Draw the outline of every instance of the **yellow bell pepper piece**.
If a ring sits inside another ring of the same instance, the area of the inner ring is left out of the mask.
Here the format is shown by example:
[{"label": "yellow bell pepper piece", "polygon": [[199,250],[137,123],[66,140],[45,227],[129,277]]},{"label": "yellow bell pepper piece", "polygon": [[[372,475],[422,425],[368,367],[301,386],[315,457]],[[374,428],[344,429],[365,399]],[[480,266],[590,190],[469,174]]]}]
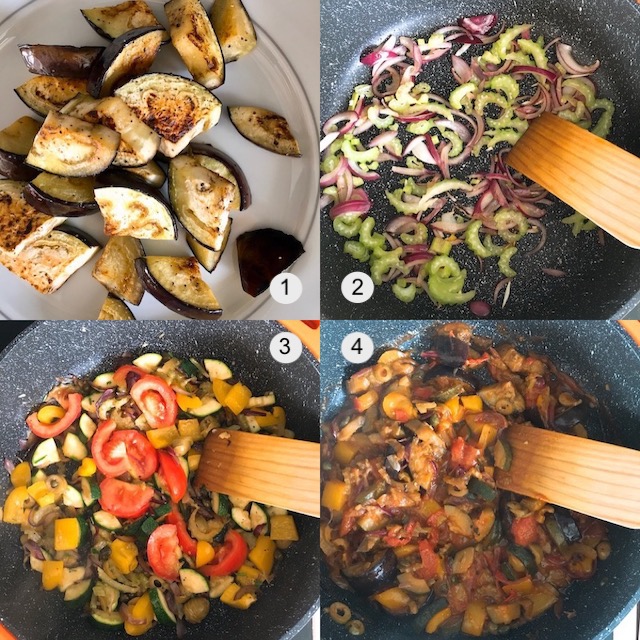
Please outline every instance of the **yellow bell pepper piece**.
[{"label": "yellow bell pepper piece", "polygon": [[64,561],[46,560],[43,561],[42,576],[42,585],[45,590],[52,590],[60,586],[64,573]]},{"label": "yellow bell pepper piece", "polygon": [[194,442],[202,439],[202,436],[200,427],[199,420],[194,418],[195,419],[187,419],[179,420],[177,424],[178,432],[181,437],[191,438]]},{"label": "yellow bell pepper piece", "polygon": [[82,459],[81,465],[78,470],[77,474],[82,477],[90,477],[96,473],[97,469],[95,462],[92,458],[88,457]]},{"label": "yellow bell pepper piece", "polygon": [[428,622],[425,629],[426,633],[435,633],[438,629],[447,619],[451,617],[452,613],[450,607],[446,607],[440,611],[433,616]]},{"label": "yellow bell pepper piece", "polygon": [[111,543],[111,559],[119,570],[125,575],[130,573],[135,570],[138,565],[138,550],[135,543],[117,538]]},{"label": "yellow bell pepper piece", "polygon": [[402,589],[398,587],[393,587],[382,592],[375,594],[372,598],[380,604],[385,609],[391,613],[396,615],[404,613],[410,608],[413,602],[410,596]]},{"label": "yellow bell pepper piece", "polygon": [[243,586],[260,585],[264,580],[264,575],[256,568],[246,564],[245,564],[240,567],[236,573],[235,578],[238,584]]},{"label": "yellow bell pepper piece", "polygon": [[56,520],[54,524],[54,550],[61,551],[77,549],[80,545],[82,534],[81,526],[78,518],[62,518]]},{"label": "yellow bell pepper piece", "polygon": [[217,401],[223,404],[226,398],[232,387],[232,385],[221,379],[214,379],[212,382],[212,389]]},{"label": "yellow bell pepper piece", "polygon": [[496,427],[487,423],[482,428],[481,434],[478,441],[478,448],[483,452],[486,448],[486,447],[494,443],[498,435],[498,431]]},{"label": "yellow bell pepper piece", "polygon": [[465,611],[461,628],[463,632],[469,635],[478,637],[482,635],[483,628],[487,617],[486,605],[479,601],[474,601],[470,603]]},{"label": "yellow bell pepper piece", "polygon": [[469,395],[467,396],[461,396],[460,399],[464,408],[468,412],[480,413],[483,409],[483,403],[481,397],[478,395]]},{"label": "yellow bell pepper piece", "polygon": [[190,450],[187,455],[187,461],[188,467],[190,471],[197,471],[202,455],[192,450]]},{"label": "yellow bell pepper piece", "polygon": [[39,410],[37,414],[37,418],[41,423],[46,424],[51,424],[59,420],[65,416],[66,412],[62,407],[54,405],[45,405]]},{"label": "yellow bell pepper piece", "polygon": [[22,486],[13,489],[9,494],[5,502],[3,510],[3,521],[12,524],[21,524],[25,518],[25,503],[31,500],[31,498],[26,487]]},{"label": "yellow bell pepper piece", "polygon": [[153,609],[150,598],[149,593],[147,592],[137,599],[133,599],[129,605],[131,617],[136,620],[143,620],[143,624],[133,624],[125,621],[124,627],[127,634],[133,636],[140,636],[147,632],[153,624],[154,616]]},{"label": "yellow bell pepper piece", "polygon": [[249,401],[252,396],[250,389],[241,383],[239,382],[233,385],[225,397],[224,402],[221,403],[231,410],[236,415],[240,414],[248,405]]},{"label": "yellow bell pepper piece", "polygon": [[346,503],[348,492],[348,487],[345,482],[334,480],[330,480],[325,483],[321,499],[321,505],[333,511],[341,511]]},{"label": "yellow bell pepper piece", "polygon": [[451,414],[451,422],[456,423],[463,419],[464,411],[463,407],[460,403],[460,399],[457,395],[448,400],[444,403],[446,407],[450,410]]},{"label": "yellow bell pepper piece", "polygon": [[268,575],[271,573],[274,562],[276,546],[275,542],[270,537],[263,535],[261,535],[257,538],[255,547],[250,551],[248,556],[251,561],[263,574]]},{"label": "yellow bell pepper piece", "polygon": [[214,559],[215,555],[215,550],[213,546],[208,542],[203,540],[197,540],[196,563],[196,567],[198,568],[205,565],[210,563]]},{"label": "yellow bell pepper piece", "polygon": [[176,398],[178,406],[184,411],[187,412],[191,409],[197,408],[202,405],[202,400],[196,396],[189,396],[181,393],[177,393]]},{"label": "yellow bell pepper piece", "polygon": [[254,416],[256,423],[261,427],[277,426],[281,424],[284,425],[286,421],[285,410],[279,406],[274,406],[270,411],[263,415],[258,415]]},{"label": "yellow bell pepper piece", "polygon": [[235,581],[228,586],[220,597],[220,600],[224,603],[232,607],[247,610],[257,599],[253,593],[246,593],[238,599],[234,598],[241,587]]},{"label": "yellow bell pepper piece", "polygon": [[50,490],[45,481],[40,480],[27,487],[27,491],[32,498],[37,502],[40,507],[43,507],[55,503],[55,495]]},{"label": "yellow bell pepper piece", "polygon": [[11,472],[10,477],[11,482],[14,487],[27,486],[31,483],[31,468],[28,462],[24,461],[15,466],[14,470]]},{"label": "yellow bell pepper piece", "polygon": [[164,428],[152,429],[144,433],[153,447],[157,449],[165,448],[171,445],[179,436],[178,430],[175,425]]},{"label": "yellow bell pepper piece", "polygon": [[299,537],[293,516],[289,515],[275,515],[271,517],[270,524],[270,536],[272,540],[289,541],[295,541],[299,540]]},{"label": "yellow bell pepper piece", "polygon": [[338,462],[342,466],[347,466],[351,461],[357,452],[357,448],[353,445],[346,441],[339,441],[335,446],[333,452],[334,457]]}]

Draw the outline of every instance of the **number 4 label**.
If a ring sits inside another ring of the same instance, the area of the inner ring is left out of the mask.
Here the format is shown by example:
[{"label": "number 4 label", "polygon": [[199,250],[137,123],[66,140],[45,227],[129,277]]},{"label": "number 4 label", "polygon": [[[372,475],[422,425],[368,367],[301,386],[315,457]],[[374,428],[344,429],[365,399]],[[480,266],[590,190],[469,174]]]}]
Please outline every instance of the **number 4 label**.
[{"label": "number 4 label", "polygon": [[374,350],[373,340],[367,334],[360,332],[354,332],[347,335],[343,340],[341,346],[341,351],[344,358],[349,362],[357,364],[364,363],[372,357]]}]

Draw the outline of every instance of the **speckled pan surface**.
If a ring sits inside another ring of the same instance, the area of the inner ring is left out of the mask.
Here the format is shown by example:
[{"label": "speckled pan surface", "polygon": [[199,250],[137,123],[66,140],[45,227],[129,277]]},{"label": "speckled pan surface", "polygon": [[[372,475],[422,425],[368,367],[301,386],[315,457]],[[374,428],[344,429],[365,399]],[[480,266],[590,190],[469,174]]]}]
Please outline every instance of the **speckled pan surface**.
[{"label": "speckled pan surface", "polygon": [[[615,429],[605,433],[595,424],[588,425],[591,436],[638,449],[640,445],[640,350],[616,322],[592,321],[552,322],[547,321],[511,322],[476,321],[471,323],[476,334],[490,336],[498,342],[512,340],[524,349],[546,354],[590,392],[606,404],[610,411]],[[502,637],[512,640],[605,640],[640,596],[640,532],[609,525],[612,553],[608,561],[599,563],[595,579],[571,586],[565,601],[565,611],[576,611],[575,617],[561,616],[558,620],[552,612]],[[419,350],[428,343],[432,323],[413,321],[370,321],[366,322],[324,321],[322,327],[321,384],[323,420],[332,417],[344,399],[341,381],[363,365],[347,365],[339,350],[343,337],[354,331],[364,332],[372,338],[375,348],[374,357],[387,347]],[[323,608],[335,601],[345,602],[364,619],[367,637],[391,640],[426,637],[412,630],[410,618],[394,618],[382,614],[365,601],[338,588],[321,570],[321,603]],[[323,615],[323,640],[345,640],[350,637],[345,630]],[[460,640],[469,636],[460,635]]]},{"label": "speckled pan surface", "polygon": [[[269,341],[283,329],[274,322],[148,322],[48,322],[32,325],[0,355],[0,456],[14,458],[18,447],[18,439],[25,435],[24,415],[43,397],[57,376],[94,374],[117,365],[123,354],[158,351],[202,358],[214,356],[228,362],[235,374],[256,392],[272,390],[287,411],[289,423],[301,439],[317,440],[319,375],[317,363],[305,349],[299,361],[291,365],[277,364],[269,354]],[[259,633],[260,640],[290,640],[308,620],[317,605],[318,528],[316,519],[296,515],[301,540],[289,550],[277,570],[273,584],[267,586],[256,604],[246,612],[215,605],[205,623],[188,627],[187,639],[214,638],[232,640],[248,639]],[[18,542],[19,532],[15,526],[0,524],[0,621],[21,640],[91,640],[127,638],[123,631],[117,634],[101,632],[64,605],[60,593],[44,593],[40,587],[40,576],[22,567],[22,552]],[[176,636],[173,628],[157,626],[147,636],[155,640],[173,640]],[[3,495],[8,485],[8,476],[3,470],[0,476],[0,490]]]},{"label": "speckled pan surface", "polygon": [[[345,109],[354,85],[367,81],[368,69],[358,62],[360,53],[367,47],[378,44],[389,35],[427,35],[440,26],[453,23],[461,16],[496,12],[507,25],[532,22],[534,35],[543,34],[547,41],[556,36],[573,45],[578,60],[587,61],[599,58],[602,66],[594,76],[601,94],[614,100],[617,108],[610,140],[636,155],[640,155],[640,68],[636,62],[640,57],[640,6],[629,0],[462,0],[457,2],[412,0],[372,3],[361,0],[323,0],[321,18],[321,118],[323,122],[334,113]],[[582,318],[589,319],[621,317],[640,301],[640,251],[629,249],[608,236],[604,247],[598,244],[595,234],[572,236],[569,227],[559,221],[571,211],[559,202],[552,206],[544,220],[549,232],[547,243],[543,250],[525,260],[513,260],[519,274],[513,283],[510,299],[505,309],[494,308],[492,318]],[[356,305],[348,302],[340,295],[340,283],[347,273],[358,270],[359,263],[342,253],[343,239],[333,232],[326,212],[321,218],[322,266],[321,308],[323,317],[335,319],[376,318],[454,318],[471,317],[467,305],[438,309],[423,295],[408,305],[397,300],[388,287],[379,287],[368,302]],[[463,265],[476,273],[468,279],[468,288],[477,288],[477,298],[492,302],[494,287],[501,278],[495,265],[485,264],[485,273],[478,275],[477,258],[469,256]],[[389,186],[380,181],[371,192],[375,212],[391,212],[383,192]],[[434,73],[436,91],[449,67],[447,56],[428,67],[427,77]],[[559,268],[570,274],[565,279],[542,275],[542,267]]]}]

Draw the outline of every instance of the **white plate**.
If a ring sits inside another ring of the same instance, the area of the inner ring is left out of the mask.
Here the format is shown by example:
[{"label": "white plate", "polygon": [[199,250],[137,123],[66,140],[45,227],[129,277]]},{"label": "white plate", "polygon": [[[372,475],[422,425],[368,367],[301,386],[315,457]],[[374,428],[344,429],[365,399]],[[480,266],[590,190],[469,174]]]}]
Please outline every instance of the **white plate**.
[{"label": "white plate", "polygon": [[[285,20],[269,18],[256,0],[244,2],[257,27],[258,45],[249,55],[227,66],[226,83],[214,92],[223,104],[223,114],[217,126],[197,137],[198,141],[210,143],[235,159],[245,172],[252,191],[253,201],[249,210],[234,213],[231,240],[214,274],[202,273],[222,305],[225,319],[269,317],[319,318],[319,302],[317,292],[317,176],[318,156],[317,121],[299,77],[276,41],[280,41],[291,58],[289,35],[294,25]],[[98,36],[83,18],[79,10],[89,6],[117,4],[113,1],[77,0],[31,0],[0,23],[0,83],[3,106],[0,127],[6,126],[22,115],[33,115],[12,90],[32,77],[25,69],[17,44],[36,44],[103,45],[107,42]],[[267,292],[254,299],[242,290],[238,271],[235,238],[246,230],[272,226],[293,235],[305,245],[306,253],[291,269],[303,282],[303,297],[294,305],[275,305]],[[0,313],[11,319],[89,319],[96,318],[107,291],[90,276],[95,257],[53,295],[42,295],[4,269],[0,268]],[[230,122],[225,107],[232,104],[261,105],[286,117],[301,146],[302,158],[285,158],[261,149],[241,137]],[[179,241],[143,241],[148,255],[191,255],[181,228]],[[151,70],[190,76],[173,47],[166,45],[160,52]],[[166,319],[179,318],[147,293],[139,307],[131,307],[137,319]],[[88,232],[101,242],[105,242],[100,213],[84,218],[68,220],[71,224]],[[309,2],[310,11],[298,16],[297,31],[314,33],[317,19],[316,2]],[[315,43],[305,48],[298,47],[294,53],[307,58],[299,69],[319,67]],[[161,1],[147,0],[161,22],[166,22]]]}]

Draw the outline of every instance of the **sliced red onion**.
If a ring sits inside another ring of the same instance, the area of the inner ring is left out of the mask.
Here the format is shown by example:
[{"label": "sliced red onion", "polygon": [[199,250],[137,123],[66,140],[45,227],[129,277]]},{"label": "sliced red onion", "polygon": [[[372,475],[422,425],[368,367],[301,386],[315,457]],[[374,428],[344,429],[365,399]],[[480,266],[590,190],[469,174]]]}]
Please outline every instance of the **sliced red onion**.
[{"label": "sliced red onion", "polygon": [[512,279],[507,277],[498,282],[498,283],[495,288],[493,296],[493,300],[494,304],[496,303],[500,292],[511,280]]},{"label": "sliced red onion", "polygon": [[506,305],[509,299],[511,291],[512,284],[512,280],[510,277],[509,279],[506,286],[504,296],[501,307],[504,308]]},{"label": "sliced red onion", "polygon": [[540,221],[536,219],[529,219],[529,224],[536,227],[539,231],[540,235],[540,239],[537,245],[533,249],[529,251],[526,255],[532,255],[538,252],[545,245],[547,237],[547,233],[546,226]]},{"label": "sliced red onion", "polygon": [[[452,73],[456,80],[460,84],[464,84],[470,81],[473,76],[473,73],[469,64],[462,58],[455,54],[452,58]],[[457,54],[461,54],[459,50]]]},{"label": "sliced red onion", "polygon": [[7,458],[5,458],[4,463],[4,467],[7,472],[7,473],[11,474],[15,468],[15,463],[11,460]]},{"label": "sliced red onion", "polygon": [[550,70],[534,66],[526,65],[516,65],[511,69],[511,73],[517,74],[518,73],[527,73],[536,75],[540,75],[554,83],[558,76],[558,74]]},{"label": "sliced red onion", "polygon": [[399,122],[406,123],[417,122],[428,119],[432,118],[435,114],[429,111],[424,111],[424,112],[407,115],[397,115],[396,118]]},{"label": "sliced red onion", "polygon": [[458,25],[469,33],[477,35],[486,35],[497,22],[498,17],[497,14],[484,14],[482,15],[470,16],[458,19]]},{"label": "sliced red onion", "polygon": [[320,197],[319,202],[319,207],[321,210],[323,209],[334,201],[334,199],[330,196],[326,194],[324,194]]},{"label": "sliced red onion", "polygon": [[347,159],[343,156],[341,156],[339,161],[334,169],[330,172],[322,176],[320,180],[320,185],[323,189],[336,183],[340,175],[346,170],[349,165]]},{"label": "sliced red onion", "polygon": [[351,199],[336,205],[329,211],[330,219],[333,220],[337,217],[343,215],[356,215],[363,216],[367,214],[371,207],[371,201],[357,200]]},{"label": "sliced red onion", "polygon": [[463,142],[467,142],[471,137],[472,135],[466,127],[462,124],[456,121],[452,121],[445,118],[434,121],[434,125],[437,126],[449,129],[453,131],[459,135]]},{"label": "sliced red onion", "polygon": [[465,230],[471,221],[469,220],[460,223],[455,217],[455,215],[452,211],[448,211],[441,215],[440,220],[431,223],[431,228],[435,230],[442,231],[443,233],[454,234],[460,233],[460,232]]},{"label": "sliced red onion", "polygon": [[394,218],[386,225],[385,230],[393,235],[397,235],[408,231],[412,231],[418,226],[418,221],[412,216],[398,216]]},{"label": "sliced red onion", "polygon": [[363,171],[357,163],[352,160],[348,160],[348,167],[352,174],[366,181],[374,181],[380,179],[380,175],[374,171]]},{"label": "sliced red onion", "polygon": [[554,277],[562,277],[566,276],[566,272],[562,270],[550,268],[542,268],[541,271],[547,275]]},{"label": "sliced red onion", "polygon": [[384,131],[373,138],[367,145],[368,148],[372,148],[378,146],[383,146],[392,140],[397,136],[398,132],[395,130],[388,130]]},{"label": "sliced red onion", "polygon": [[567,71],[569,73],[575,75],[589,75],[595,72],[600,65],[600,61],[596,60],[593,64],[587,66],[578,64],[573,56],[573,50],[571,46],[560,42],[556,46],[556,52],[558,60]]},{"label": "sliced red onion", "polygon": [[321,153],[331,145],[340,135],[339,131],[334,131],[324,136],[320,143],[320,151]]},{"label": "sliced red onion", "polygon": [[484,318],[489,316],[491,313],[491,309],[490,305],[486,302],[482,300],[474,300],[469,303],[469,308],[472,313],[478,317]]},{"label": "sliced red onion", "polygon": [[344,121],[347,123],[338,129],[339,133],[342,134],[348,133],[353,127],[354,123],[358,120],[358,114],[354,111],[344,111],[336,114],[327,120],[323,126],[323,133],[327,134],[335,130],[337,124]]}]

